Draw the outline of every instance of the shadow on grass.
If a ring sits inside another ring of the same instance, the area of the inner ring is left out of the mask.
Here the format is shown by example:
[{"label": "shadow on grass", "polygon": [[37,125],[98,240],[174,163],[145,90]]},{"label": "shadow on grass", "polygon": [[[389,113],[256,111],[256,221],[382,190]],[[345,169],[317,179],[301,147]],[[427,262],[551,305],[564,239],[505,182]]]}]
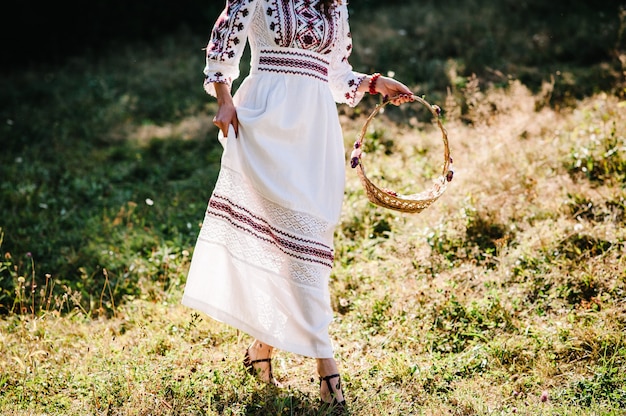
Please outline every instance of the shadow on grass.
[{"label": "shadow on grass", "polygon": [[[221,414],[241,414],[249,416],[286,415],[319,416],[331,415],[333,414],[330,410],[320,406],[320,402],[318,398],[312,398],[307,394],[298,390],[277,388],[273,386],[265,385],[254,389],[246,399],[244,403],[242,403],[239,396],[232,396],[224,397],[223,400],[217,398],[215,405],[215,409]],[[350,415],[349,410],[341,414]]]}]

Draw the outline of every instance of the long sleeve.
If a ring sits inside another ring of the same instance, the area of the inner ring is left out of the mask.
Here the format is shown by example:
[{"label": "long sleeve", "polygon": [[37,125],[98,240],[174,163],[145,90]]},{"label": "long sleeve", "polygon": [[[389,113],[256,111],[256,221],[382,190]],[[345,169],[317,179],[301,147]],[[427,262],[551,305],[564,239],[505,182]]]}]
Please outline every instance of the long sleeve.
[{"label": "long sleeve", "polygon": [[338,41],[337,45],[334,49],[329,74],[329,83],[334,100],[338,103],[345,103],[352,107],[356,106],[363,97],[365,93],[356,91],[367,75],[353,71],[352,67],[349,62],[349,57],[352,51],[352,41],[349,26],[347,5],[338,6],[338,7],[340,23],[339,21]]},{"label": "long sleeve", "polygon": [[206,57],[204,88],[208,94],[215,96],[214,82],[225,83],[230,86],[235,79],[239,77],[240,72],[239,68],[240,60],[246,44],[251,19],[258,0],[227,0],[225,8],[218,18],[211,33],[211,38],[206,48]]}]

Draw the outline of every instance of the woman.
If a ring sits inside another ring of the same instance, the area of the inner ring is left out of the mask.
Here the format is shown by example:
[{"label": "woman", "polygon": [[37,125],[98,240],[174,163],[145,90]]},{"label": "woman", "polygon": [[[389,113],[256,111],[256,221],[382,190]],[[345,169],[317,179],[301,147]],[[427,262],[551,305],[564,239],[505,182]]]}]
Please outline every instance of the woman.
[{"label": "woman", "polygon": [[[251,335],[255,340],[245,352],[244,364],[250,372],[266,382],[278,385],[272,373],[271,358],[274,347],[317,359],[321,401],[342,409],[345,403],[328,329],[332,316],[328,283],[334,257],[333,232],[339,220],[344,190],[345,148],[335,103],[357,104],[366,92],[392,97],[395,105],[411,100],[411,91],[401,83],[378,74],[368,75],[354,72],[348,61],[352,46],[349,29],[347,4],[341,0],[227,0],[226,7],[215,24],[206,50],[205,91],[218,99],[218,110],[212,122],[220,128],[219,139],[224,147],[220,171],[195,248],[182,302]],[[251,45],[251,70],[235,95],[231,97],[231,84],[239,75],[239,63],[247,40]]]}]

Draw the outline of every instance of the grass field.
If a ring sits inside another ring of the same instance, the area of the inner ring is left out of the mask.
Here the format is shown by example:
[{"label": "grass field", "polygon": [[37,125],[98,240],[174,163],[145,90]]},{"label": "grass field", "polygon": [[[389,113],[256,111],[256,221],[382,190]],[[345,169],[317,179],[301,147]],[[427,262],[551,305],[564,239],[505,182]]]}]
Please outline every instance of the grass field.
[{"label": "grass field", "polygon": [[[596,42],[594,25],[579,24],[576,36],[556,42],[577,20],[569,17],[551,31],[541,18],[524,25],[523,13],[557,13],[527,1],[517,17],[501,17],[498,7],[474,0],[445,13],[433,3],[403,5],[393,13],[354,11],[355,69],[391,71],[442,109],[456,172],[448,190],[431,208],[412,216],[372,206],[366,199],[355,172],[347,166],[347,190],[341,222],[335,237],[336,260],[331,279],[332,304],[336,315],[331,331],[352,415],[625,415],[626,411],[626,119],[624,13],[605,16],[608,55],[598,58],[581,44]],[[1,78],[0,230],[0,415],[317,415],[318,385],[314,360],[280,351],[275,358],[275,372],[285,389],[267,388],[246,374],[241,362],[249,337],[180,305],[188,264],[203,213],[219,168],[220,148],[210,119],[217,105],[201,89],[203,35],[180,33],[154,45],[129,45],[97,58],[79,55],[58,68],[30,69]],[[418,103],[386,110],[371,123],[364,160],[370,178],[403,194],[423,190],[439,172],[442,150],[440,136]],[[368,96],[356,109],[339,107],[347,152],[376,101]],[[565,59],[578,46],[584,61]],[[466,20],[469,12],[485,15],[485,21]],[[529,42],[527,30],[540,36]]]}]

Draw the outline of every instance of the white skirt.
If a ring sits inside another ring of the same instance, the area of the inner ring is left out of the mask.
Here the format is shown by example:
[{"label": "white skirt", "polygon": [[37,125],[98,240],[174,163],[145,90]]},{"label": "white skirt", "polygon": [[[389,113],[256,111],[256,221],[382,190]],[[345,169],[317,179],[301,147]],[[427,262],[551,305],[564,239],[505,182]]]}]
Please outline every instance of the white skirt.
[{"label": "white skirt", "polygon": [[239,137],[235,139],[232,127],[228,137],[218,137],[224,148],[221,168],[194,251],[182,302],[279,349],[315,358],[332,358],[334,353],[327,329],[333,318],[328,283],[334,256],[333,236],[340,214],[344,190],[345,152],[336,106],[326,82],[311,77],[250,71],[234,97],[239,123]]}]

